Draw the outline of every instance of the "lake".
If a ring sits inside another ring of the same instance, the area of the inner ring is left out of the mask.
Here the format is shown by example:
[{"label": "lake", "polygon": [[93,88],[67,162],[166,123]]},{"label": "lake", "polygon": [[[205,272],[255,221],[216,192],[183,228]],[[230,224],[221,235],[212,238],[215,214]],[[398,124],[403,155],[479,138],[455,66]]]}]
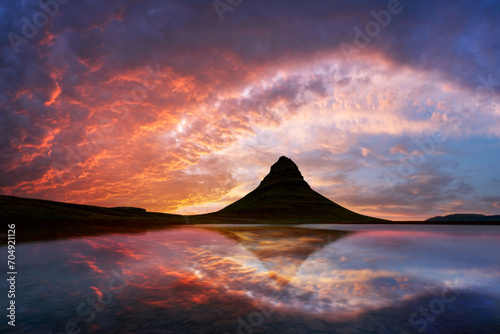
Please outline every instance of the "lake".
[{"label": "lake", "polygon": [[[15,333],[229,333],[397,333],[500,333],[500,226],[348,225],[265,226],[220,225],[216,226],[179,226],[139,233],[107,234],[40,242],[21,243],[16,247],[17,265],[16,324]],[[12,330],[4,314],[0,332]],[[5,278],[0,285],[2,291],[9,291]],[[6,246],[2,246],[1,254],[7,254]]]}]

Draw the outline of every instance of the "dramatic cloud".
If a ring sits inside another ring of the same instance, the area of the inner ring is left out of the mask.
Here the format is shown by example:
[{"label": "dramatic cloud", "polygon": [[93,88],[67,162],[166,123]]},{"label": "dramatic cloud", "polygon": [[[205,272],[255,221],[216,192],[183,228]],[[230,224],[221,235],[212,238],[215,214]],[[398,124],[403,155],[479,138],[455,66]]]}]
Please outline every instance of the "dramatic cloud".
[{"label": "dramatic cloud", "polygon": [[327,197],[360,213],[395,219],[417,219],[464,210],[488,214],[498,213],[500,202],[495,180],[499,179],[500,65],[499,22],[500,7],[496,1],[464,1],[440,2],[400,0],[376,1],[245,1],[229,10],[215,8],[212,1],[90,1],[34,0],[0,5],[0,145],[0,192],[4,194],[108,206],[134,205],[153,211],[196,213],[219,209],[254,188],[281,154],[294,159],[309,183]]}]

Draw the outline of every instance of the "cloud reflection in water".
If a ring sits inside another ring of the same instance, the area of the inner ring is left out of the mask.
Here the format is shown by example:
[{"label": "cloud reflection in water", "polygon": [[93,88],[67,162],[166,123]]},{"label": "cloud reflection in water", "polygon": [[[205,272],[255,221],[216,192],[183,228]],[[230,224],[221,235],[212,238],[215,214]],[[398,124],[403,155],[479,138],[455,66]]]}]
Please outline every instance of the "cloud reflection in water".
[{"label": "cloud reflection in water", "polygon": [[[133,332],[160,329],[180,333],[236,332],[238,320],[258,309],[273,310],[272,315],[266,318],[261,330],[269,327],[286,332],[291,325],[297,331],[313,332],[315,326],[325,332],[347,328],[358,328],[354,333],[362,333],[375,318],[382,328],[409,330],[408,318],[418,307],[426,305],[448,287],[464,293],[433,326],[452,328],[459,323],[450,321],[456,314],[465,314],[474,309],[483,310],[481,324],[483,332],[488,333],[487,325],[499,319],[493,311],[500,300],[500,272],[497,255],[500,249],[500,235],[477,235],[406,231],[372,231],[354,232],[276,227],[245,227],[205,228],[183,227],[138,234],[118,234],[21,245],[19,249],[24,280],[19,282],[19,290],[29,292],[19,298],[19,315],[25,320],[25,332],[61,332],[69,321],[74,321],[84,332]],[[77,305],[91,298],[103,298],[113,271],[123,272],[127,284],[122,291],[113,295],[113,300],[95,313],[95,319],[87,323],[89,305],[77,312]],[[472,325],[479,320],[475,316],[459,322],[470,321]]]}]

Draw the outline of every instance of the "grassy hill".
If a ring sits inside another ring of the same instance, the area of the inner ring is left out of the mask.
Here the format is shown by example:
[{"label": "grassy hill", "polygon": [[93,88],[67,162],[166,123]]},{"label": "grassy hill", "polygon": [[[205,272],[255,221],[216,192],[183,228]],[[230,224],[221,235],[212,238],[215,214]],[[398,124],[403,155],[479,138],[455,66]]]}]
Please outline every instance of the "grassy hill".
[{"label": "grassy hill", "polygon": [[23,198],[11,196],[0,195],[0,220],[5,221],[34,221],[97,221],[101,220],[112,221],[125,221],[129,220],[134,221],[153,221],[184,222],[184,218],[179,215],[147,212],[145,209],[124,207],[112,208],[108,208],[95,206],[74,204],[52,201],[36,199]]}]

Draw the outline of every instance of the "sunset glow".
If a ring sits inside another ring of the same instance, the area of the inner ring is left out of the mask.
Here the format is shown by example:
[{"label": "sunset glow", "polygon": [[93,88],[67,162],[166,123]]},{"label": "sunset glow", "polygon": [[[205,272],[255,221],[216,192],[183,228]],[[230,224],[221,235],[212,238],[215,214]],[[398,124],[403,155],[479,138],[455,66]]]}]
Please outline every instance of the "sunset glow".
[{"label": "sunset glow", "polygon": [[54,15],[31,37],[23,36],[25,22],[44,9],[35,0],[0,6],[2,33],[0,51],[0,194],[103,206],[135,206],[151,211],[189,214],[211,212],[228,205],[255,188],[280,156],[285,155],[294,161],[311,187],[331,200],[358,213],[381,218],[408,220],[460,212],[498,214],[500,210],[500,46],[498,42],[500,5],[494,1],[439,3],[415,1],[245,1],[222,14],[210,1],[147,1],[71,1],[53,8]]}]

